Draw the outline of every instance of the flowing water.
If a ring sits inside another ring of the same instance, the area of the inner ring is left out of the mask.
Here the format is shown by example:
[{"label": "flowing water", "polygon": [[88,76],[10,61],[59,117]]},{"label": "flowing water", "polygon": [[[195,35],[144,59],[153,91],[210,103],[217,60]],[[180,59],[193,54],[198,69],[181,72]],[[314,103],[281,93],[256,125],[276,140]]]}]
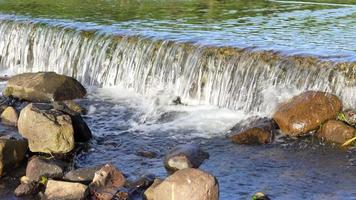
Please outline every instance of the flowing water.
[{"label": "flowing water", "polygon": [[[281,141],[265,146],[240,146],[231,144],[225,137],[226,132],[237,122],[254,115],[270,116],[278,103],[305,90],[321,90],[335,93],[342,99],[346,108],[356,108],[356,3],[352,0],[335,1],[329,0],[307,2],[303,1],[231,0],[222,1],[210,0],[136,0],[132,1],[116,0],[65,0],[61,1],[39,0],[0,0],[0,68],[3,74],[15,74],[23,72],[54,71],[75,77],[89,88],[88,98],[79,102],[90,109],[86,119],[96,137],[88,150],[77,157],[78,166],[88,166],[109,162],[116,164],[131,178],[147,173],[153,173],[162,177],[166,176],[161,162],[165,152],[174,145],[194,141],[198,142],[212,156],[201,168],[216,175],[220,182],[221,199],[248,199],[255,191],[266,191],[274,199],[356,199],[356,181],[353,149],[347,152],[328,146],[321,145],[312,139],[305,139],[301,141]],[[141,149],[159,152],[158,158],[150,159],[137,156],[136,152]],[[14,198],[9,190],[0,190],[0,194],[6,199]],[[181,96],[185,105],[172,105],[172,99]]]}]

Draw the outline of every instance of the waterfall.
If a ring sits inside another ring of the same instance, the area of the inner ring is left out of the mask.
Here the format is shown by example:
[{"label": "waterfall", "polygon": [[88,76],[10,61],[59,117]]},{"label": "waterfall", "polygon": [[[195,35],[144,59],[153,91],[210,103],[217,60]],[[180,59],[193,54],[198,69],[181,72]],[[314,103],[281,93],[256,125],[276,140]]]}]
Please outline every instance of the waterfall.
[{"label": "waterfall", "polygon": [[356,63],[337,63],[306,56],[285,56],[272,52],[258,52],[246,49],[223,47],[200,46],[195,44],[151,39],[137,36],[129,36],[102,34],[89,31],[81,31],[69,28],[25,21],[0,20],[0,66],[2,70],[10,70],[15,73],[45,71],[51,71],[72,76],[87,85],[108,86],[121,85],[142,94],[148,93],[152,88],[167,90],[184,99],[193,99],[203,104],[210,104],[232,109],[257,112],[265,110],[264,99],[267,88],[291,88],[301,91],[313,89],[335,93],[342,99],[346,107],[356,107]]}]

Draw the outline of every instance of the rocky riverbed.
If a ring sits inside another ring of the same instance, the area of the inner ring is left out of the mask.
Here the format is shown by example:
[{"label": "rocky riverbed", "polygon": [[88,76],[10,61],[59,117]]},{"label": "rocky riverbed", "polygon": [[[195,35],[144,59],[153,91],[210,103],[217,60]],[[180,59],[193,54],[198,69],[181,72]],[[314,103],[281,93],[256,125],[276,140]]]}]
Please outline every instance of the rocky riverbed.
[{"label": "rocky riverbed", "polygon": [[[99,99],[89,94],[89,98],[82,99],[86,94],[85,88],[74,79],[53,73],[28,73],[13,77],[8,81],[2,97],[2,121],[12,134],[3,134],[1,141],[1,173],[4,186],[14,190],[15,195],[25,198],[68,199],[184,199],[208,199],[251,197],[256,191],[264,191],[274,199],[281,199],[291,197],[303,197],[305,190],[319,198],[332,187],[336,187],[337,181],[329,184],[323,189],[321,185],[336,176],[336,180],[346,180],[352,172],[352,149],[341,149],[340,146],[355,136],[355,112],[351,110],[344,110],[338,97],[328,93],[313,91],[304,92],[279,105],[272,118],[253,117],[241,121],[226,133],[228,137],[201,138],[186,132],[200,132],[195,127],[176,129],[154,128],[154,125],[168,123],[188,113],[182,112],[164,112],[154,119],[138,117],[133,108],[128,108],[112,103],[112,99]],[[353,195],[348,188],[354,182],[348,179],[344,184],[345,196]],[[144,125],[137,129],[132,129],[132,124],[139,122]],[[240,179],[237,190],[231,183],[237,183],[230,179]],[[325,198],[340,194],[326,193]],[[293,184],[293,178],[301,182]],[[332,174],[341,169],[343,173]],[[174,105],[180,102],[171,100]],[[301,171],[300,168],[310,168]],[[308,188],[308,183],[314,187]],[[268,197],[258,197],[263,200]],[[308,162],[316,159],[317,162]],[[115,121],[119,115],[120,120]]]}]

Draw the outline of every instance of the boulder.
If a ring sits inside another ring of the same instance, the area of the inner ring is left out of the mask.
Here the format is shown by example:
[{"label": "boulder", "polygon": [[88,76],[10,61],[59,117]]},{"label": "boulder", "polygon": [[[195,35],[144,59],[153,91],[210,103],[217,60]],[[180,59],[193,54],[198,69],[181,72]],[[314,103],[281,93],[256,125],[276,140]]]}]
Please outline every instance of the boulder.
[{"label": "boulder", "polygon": [[132,195],[142,195],[146,189],[150,187],[153,183],[155,179],[155,175],[151,174],[146,175],[142,176],[137,179],[133,181],[126,181],[126,183],[124,187],[128,189],[131,196]]},{"label": "boulder", "polygon": [[170,150],[166,155],[164,161],[164,165],[166,169],[169,173],[172,173],[178,170],[188,168],[199,168],[199,167],[204,161],[205,160],[209,158],[209,154],[208,153],[203,151],[199,146],[200,145],[192,144],[182,144],[184,145],[179,145]]},{"label": "boulder", "polygon": [[63,180],[73,182],[79,182],[85,184],[89,184],[94,179],[95,173],[96,172],[102,168],[102,166],[95,166],[97,167],[83,168],[77,169],[69,171],[69,172],[64,175]]},{"label": "boulder", "polygon": [[22,183],[16,188],[14,192],[15,196],[19,197],[33,195],[37,194],[39,191],[39,184],[36,182],[30,182],[28,183]]},{"label": "boulder", "polygon": [[84,200],[88,198],[88,194],[89,194],[87,186],[80,183],[65,182],[61,181],[49,180],[47,183],[44,195],[45,199],[52,200]]},{"label": "boulder", "polygon": [[270,200],[270,198],[265,194],[261,192],[259,192],[255,193],[252,197],[252,200]]},{"label": "boulder", "polygon": [[188,168],[187,169],[183,169],[176,172],[167,178],[160,184],[154,189],[154,200],[181,200],[185,199],[194,200],[219,200],[219,185],[216,178],[209,174],[198,169]]},{"label": "boulder", "polygon": [[26,172],[26,177],[27,177],[32,181],[40,181],[43,176],[47,178],[47,179],[51,178],[52,179],[60,179],[63,177],[65,170],[68,166],[68,163],[62,162],[64,161],[57,160],[54,158],[46,158],[38,156],[33,156],[30,160],[27,165]]},{"label": "boulder", "polygon": [[1,117],[1,122],[4,124],[12,126],[17,126],[18,120],[18,115],[17,111],[13,108],[14,107],[8,106],[2,113],[0,117]]},{"label": "boulder", "polygon": [[70,116],[61,112],[57,110],[51,109],[51,106],[47,104],[34,104],[32,103],[27,106],[21,111],[19,119],[18,124],[19,133],[24,137],[28,139],[29,143],[29,147],[32,152],[55,153],[67,153],[73,150],[74,146],[74,130],[72,125],[72,121]]},{"label": "boulder", "polygon": [[274,113],[273,118],[279,126],[283,133],[292,136],[298,136],[309,132],[317,129],[322,124],[328,120],[332,119],[336,119],[338,112],[340,112],[342,108],[342,102],[336,96],[329,93],[322,92],[316,91],[308,91],[294,97],[289,101],[282,104],[278,106],[277,111]]},{"label": "boulder", "polygon": [[26,152],[28,148],[28,144],[27,141],[23,140],[2,139],[1,139],[0,140],[0,178],[4,173],[4,172],[8,170],[12,170],[19,165],[24,158],[25,158]]},{"label": "boulder", "polygon": [[86,94],[85,88],[76,80],[74,78],[63,75],[60,75],[53,72],[40,72],[36,73],[26,73],[17,75],[12,77],[8,80],[6,88],[3,92],[4,96],[12,96],[17,98],[26,100],[34,102],[50,102],[55,101],[70,100],[79,98],[83,98]]},{"label": "boulder", "polygon": [[[75,102],[76,101],[70,100],[64,100],[66,101],[54,102],[53,105],[55,106],[62,107],[62,109],[67,109],[71,112],[75,114],[82,115],[83,115],[87,114],[87,110]],[[61,110],[60,108],[59,110]]]},{"label": "boulder", "polygon": [[319,131],[318,130],[317,136],[326,140],[327,141],[342,144],[344,143],[348,140],[356,136],[356,129],[340,121],[334,120],[328,120],[322,127]]},{"label": "boulder", "polygon": [[126,180],[123,174],[115,167],[113,165],[107,164],[98,171],[96,172],[93,180],[91,184],[89,185],[91,194],[95,199],[102,200],[111,200],[116,194],[119,190],[119,189],[125,185]]},{"label": "boulder", "polygon": [[152,184],[144,193],[144,199],[147,200],[154,200],[154,192],[156,187],[163,182],[161,179],[157,179],[157,177]]},{"label": "boulder", "polygon": [[277,126],[275,122],[271,119],[267,118],[259,118],[250,122],[248,128],[244,127],[242,127],[244,126],[239,124],[234,127],[230,130],[231,134],[230,138],[234,143],[241,144],[253,145],[254,144],[266,144],[272,142],[272,141],[274,137],[274,133],[276,132]]}]

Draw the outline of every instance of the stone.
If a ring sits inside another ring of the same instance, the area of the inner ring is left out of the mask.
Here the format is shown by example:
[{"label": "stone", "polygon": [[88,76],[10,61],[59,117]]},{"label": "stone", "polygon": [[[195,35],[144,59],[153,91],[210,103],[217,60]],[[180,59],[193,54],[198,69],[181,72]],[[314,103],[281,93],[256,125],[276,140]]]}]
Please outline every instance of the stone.
[{"label": "stone", "polygon": [[40,152],[52,154],[52,153],[56,154],[67,153],[73,150],[75,144],[74,135],[74,130],[72,125],[72,121],[70,116],[61,112],[57,110],[51,109],[51,106],[47,104],[38,104],[31,103],[23,109],[20,113],[18,124],[18,128],[19,132],[23,137],[28,139],[29,143],[29,147],[32,152]]},{"label": "stone", "polygon": [[93,197],[99,200],[111,200],[116,194],[119,190],[119,189],[125,185],[126,180],[124,176],[115,166],[108,164],[106,164],[106,165],[96,172],[93,180],[91,184],[89,185],[91,194]]},{"label": "stone", "polygon": [[328,120],[322,127],[318,132],[317,135],[318,137],[322,138],[327,141],[335,143],[342,144],[346,142],[348,140],[356,136],[356,129],[350,126],[349,126],[343,122],[335,120]]},{"label": "stone", "polygon": [[170,150],[166,155],[164,161],[164,165],[166,169],[169,173],[172,173],[178,170],[188,168],[199,168],[199,167],[204,161],[205,160],[209,158],[209,154],[208,153],[203,151],[199,146],[200,145],[192,144],[182,144],[184,145],[179,145]]},{"label": "stone", "polygon": [[56,103],[60,105],[64,106],[68,109],[75,113],[80,115],[84,115],[87,114],[87,110],[74,101],[72,100],[64,100],[66,101],[56,102]]},{"label": "stone", "polygon": [[215,177],[205,172],[198,169],[188,168],[177,171],[166,179],[154,189],[154,200],[181,200],[185,199],[194,200],[219,200],[219,185]]},{"label": "stone", "polygon": [[63,176],[65,171],[68,166],[68,163],[62,162],[64,161],[57,160],[54,158],[46,158],[38,156],[33,156],[29,161],[27,165],[26,172],[26,177],[33,181],[40,181],[41,177],[45,177],[48,179],[61,179]]},{"label": "stone", "polygon": [[4,124],[12,126],[17,126],[18,120],[18,115],[17,111],[12,107],[10,106],[6,108],[2,113],[0,117],[1,117],[1,122]]},{"label": "stone", "polygon": [[272,142],[276,131],[277,127],[276,123],[271,119],[267,118],[258,118],[257,120],[251,121],[248,128],[244,128],[239,125],[236,126],[231,129],[231,134],[230,138],[234,143],[239,144],[253,145],[256,144],[266,144]]},{"label": "stone", "polygon": [[294,97],[290,100],[278,106],[277,111],[274,113],[273,118],[279,126],[282,132],[283,133],[290,136],[298,136],[309,133],[311,131],[318,129],[322,124],[328,120],[332,119],[336,119],[337,115],[342,109],[342,103],[337,96],[332,94],[318,91],[308,91]]},{"label": "stone", "polygon": [[16,167],[19,166],[25,157],[27,149],[28,149],[28,145],[27,141],[23,140],[2,139],[0,139],[0,177],[3,175],[5,171],[12,170]]},{"label": "stone", "polygon": [[96,172],[102,168],[102,166],[95,166],[97,167],[83,168],[77,169],[69,171],[69,172],[64,175],[63,180],[73,182],[79,182],[85,184],[89,184],[94,179],[95,173]]},{"label": "stone", "polygon": [[47,183],[44,195],[45,199],[50,200],[84,200],[88,198],[89,191],[87,186],[83,184],[79,183],[66,182],[62,181],[49,180]]},{"label": "stone", "polygon": [[151,158],[152,159],[157,157],[157,153],[152,151],[142,150],[143,149],[139,150],[138,150],[136,154],[138,156],[139,156],[147,158]]},{"label": "stone", "polygon": [[154,200],[154,192],[156,187],[163,182],[161,179],[156,178],[152,184],[144,193],[144,199],[147,200]]},{"label": "stone", "polygon": [[31,182],[27,183],[22,183],[16,188],[14,192],[15,196],[19,197],[26,196],[34,195],[38,193],[39,191],[39,184],[36,182]]},{"label": "stone", "polygon": [[69,100],[80,98],[82,98],[86,95],[86,91],[84,87],[76,80],[74,78],[63,75],[60,75],[53,72],[39,72],[37,73],[25,73],[13,76],[8,80],[7,85],[3,92],[3,96],[12,96],[21,99],[27,100],[33,102],[47,102]]},{"label": "stone", "polygon": [[146,175],[142,176],[137,179],[133,181],[126,181],[126,183],[124,187],[129,189],[130,193],[130,195],[142,195],[146,189],[150,187],[153,183],[155,179],[155,175],[151,174]]}]

